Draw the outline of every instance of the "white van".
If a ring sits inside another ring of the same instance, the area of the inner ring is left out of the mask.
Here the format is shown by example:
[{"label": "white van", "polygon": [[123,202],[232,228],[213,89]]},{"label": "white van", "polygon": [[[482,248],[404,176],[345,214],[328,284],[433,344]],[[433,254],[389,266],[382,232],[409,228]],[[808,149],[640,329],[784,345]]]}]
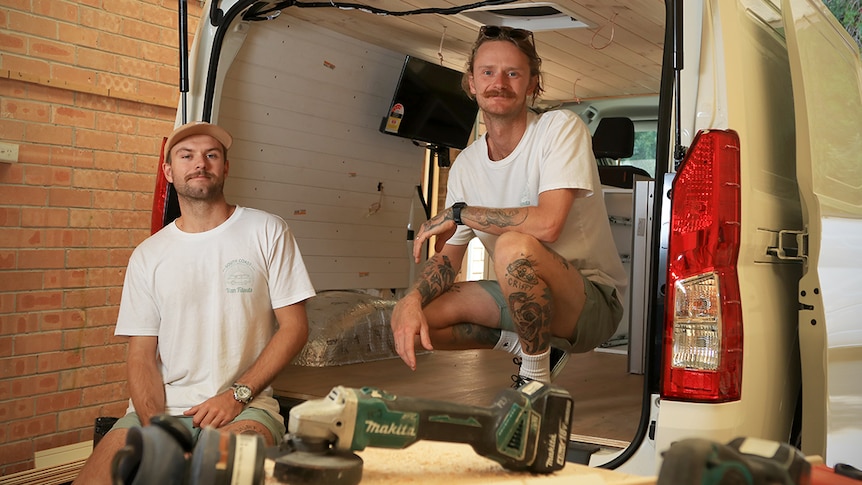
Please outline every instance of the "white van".
[{"label": "white van", "polygon": [[[843,462],[862,469],[862,260],[856,252],[862,247],[862,70],[858,47],[819,0],[670,0],[657,16],[637,11],[662,2],[607,2],[601,7],[574,1],[557,2],[570,15],[615,17],[609,28],[643,22],[660,31],[663,52],[653,73],[656,89],[636,96],[623,88],[613,97],[548,100],[545,108],[577,110],[594,131],[603,118],[626,117],[655,144],[649,170],[623,187],[629,198],[631,286],[625,326],[633,370],[645,375],[641,422],[627,449],[593,455],[590,464],[648,475],[656,474],[663,450],[681,438],[698,437],[725,443],[740,435],[796,443],[806,455],[823,455],[828,466]],[[236,135],[226,196],[232,201],[269,210],[287,219],[296,233],[317,289],[406,288],[414,270],[405,250],[404,228],[415,221],[416,186],[433,187],[434,165],[425,162],[425,145],[381,133],[380,120],[387,112],[405,53],[442,63],[446,34],[458,39],[444,54],[463,60],[477,29],[449,12],[383,15],[385,7],[405,9],[407,2],[323,3],[208,0],[190,54],[190,85],[176,122],[199,120],[218,122]],[[581,87],[576,74],[590,69],[545,59],[546,70]],[[539,54],[558,54],[563,37],[536,31]],[[617,47],[636,53],[644,39],[605,31]],[[627,75],[622,67],[591,74],[611,85]],[[442,2],[414,0],[410,8],[433,8]],[[165,221],[174,213],[168,196]],[[419,192],[433,211],[432,196]],[[597,55],[615,55],[591,45]]]}]

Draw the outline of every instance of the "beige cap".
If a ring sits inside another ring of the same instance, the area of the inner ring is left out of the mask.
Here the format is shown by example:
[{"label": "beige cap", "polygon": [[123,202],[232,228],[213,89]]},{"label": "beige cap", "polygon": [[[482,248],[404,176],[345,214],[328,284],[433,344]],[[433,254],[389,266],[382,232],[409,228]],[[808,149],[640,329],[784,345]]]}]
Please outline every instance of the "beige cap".
[{"label": "beige cap", "polygon": [[226,130],[216,125],[201,121],[193,121],[176,128],[168,137],[165,146],[165,153],[168,154],[174,145],[184,139],[190,136],[203,134],[208,135],[216,139],[224,146],[225,150],[229,149],[232,143],[232,137]]}]

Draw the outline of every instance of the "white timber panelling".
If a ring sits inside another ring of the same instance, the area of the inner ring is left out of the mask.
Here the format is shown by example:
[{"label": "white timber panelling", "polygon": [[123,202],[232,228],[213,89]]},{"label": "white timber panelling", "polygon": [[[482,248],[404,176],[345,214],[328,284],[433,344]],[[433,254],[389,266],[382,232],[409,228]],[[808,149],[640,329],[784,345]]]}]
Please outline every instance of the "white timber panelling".
[{"label": "white timber panelling", "polygon": [[379,133],[380,122],[388,111],[405,55],[368,44],[284,14],[275,20],[255,24],[226,76],[217,122],[233,133],[235,141],[229,153],[230,169],[224,192],[230,202],[269,211],[286,219],[294,233],[316,289],[397,289],[409,286],[412,263],[407,250],[407,228],[413,199],[423,174],[424,149],[407,140]]}]

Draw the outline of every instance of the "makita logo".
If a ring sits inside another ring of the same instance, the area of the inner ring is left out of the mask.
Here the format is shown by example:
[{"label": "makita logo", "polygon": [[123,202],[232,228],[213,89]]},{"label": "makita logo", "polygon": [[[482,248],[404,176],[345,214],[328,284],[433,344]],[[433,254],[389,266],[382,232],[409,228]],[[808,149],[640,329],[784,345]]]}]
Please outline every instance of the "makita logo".
[{"label": "makita logo", "polygon": [[410,425],[392,423],[382,424],[369,420],[365,420],[366,428],[366,432],[368,433],[403,436],[416,436],[416,428]]}]

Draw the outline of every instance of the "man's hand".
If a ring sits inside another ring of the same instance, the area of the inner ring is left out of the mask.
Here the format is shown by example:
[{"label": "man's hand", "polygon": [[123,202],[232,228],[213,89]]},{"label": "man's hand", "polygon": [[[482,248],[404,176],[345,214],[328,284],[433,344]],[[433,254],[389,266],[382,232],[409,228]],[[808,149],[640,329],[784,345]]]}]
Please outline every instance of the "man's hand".
[{"label": "man's hand", "polygon": [[413,251],[414,261],[418,264],[420,261],[423,244],[433,236],[437,236],[435,244],[435,251],[440,252],[443,248],[445,244],[454,234],[457,228],[453,219],[451,207],[439,213],[429,220],[423,223],[415,237]]},{"label": "man's hand", "polygon": [[401,358],[412,370],[416,370],[415,345],[415,336],[420,334],[420,340],[423,347],[428,350],[433,350],[428,330],[428,326],[418,294],[413,293],[403,298],[398,302],[393,310],[390,324],[392,329],[396,350]]},{"label": "man's hand", "polygon": [[234,399],[232,389],[227,390],[209,399],[198,405],[194,406],[183,413],[184,415],[193,417],[193,426],[201,428],[207,426],[219,428],[232,422],[242,411],[244,406]]}]

